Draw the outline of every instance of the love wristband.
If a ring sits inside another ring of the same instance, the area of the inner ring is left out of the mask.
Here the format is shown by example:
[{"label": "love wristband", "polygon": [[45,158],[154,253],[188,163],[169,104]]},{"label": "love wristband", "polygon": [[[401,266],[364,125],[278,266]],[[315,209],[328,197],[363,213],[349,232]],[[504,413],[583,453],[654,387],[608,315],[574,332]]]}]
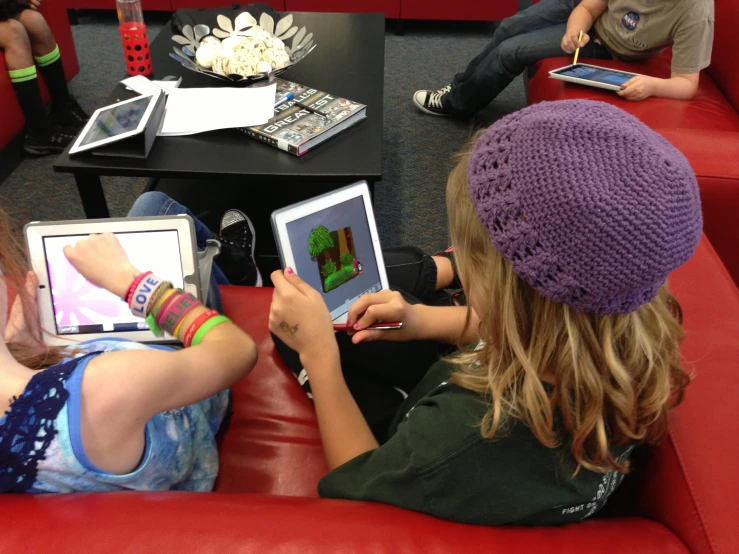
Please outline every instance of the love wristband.
[{"label": "love wristband", "polygon": [[191,346],[195,346],[199,345],[202,340],[209,331],[216,326],[222,323],[231,321],[224,315],[218,315],[208,319],[208,320],[204,322],[196,332],[191,342]]},{"label": "love wristband", "polygon": [[152,297],[163,281],[163,280],[151,274],[141,280],[131,296],[130,303],[131,312],[136,316],[141,318],[145,318],[147,314],[147,307]]},{"label": "love wristband", "polygon": [[190,347],[195,334],[204,323],[211,318],[220,314],[214,309],[209,309],[197,317],[190,325],[184,335],[182,342],[185,347]]}]

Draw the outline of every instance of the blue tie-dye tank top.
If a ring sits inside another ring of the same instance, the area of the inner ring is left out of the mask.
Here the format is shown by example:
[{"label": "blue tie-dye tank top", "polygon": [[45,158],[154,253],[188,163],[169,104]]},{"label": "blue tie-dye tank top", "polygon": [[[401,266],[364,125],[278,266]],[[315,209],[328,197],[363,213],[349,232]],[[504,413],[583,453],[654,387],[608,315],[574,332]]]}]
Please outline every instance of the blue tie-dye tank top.
[{"label": "blue tie-dye tank top", "polygon": [[145,428],[145,450],[141,462],[135,471],[122,475],[109,473],[96,468],[86,456],[82,443],[80,429],[80,387],[85,368],[92,358],[104,352],[158,348],[120,339],[104,339],[76,345],[74,357],[36,374],[0,420],[0,492],[55,492],[141,490],[170,490],[211,491],[218,471],[218,457],[215,436],[228,409],[230,390],[224,391],[196,404],[158,414],[148,421]]}]

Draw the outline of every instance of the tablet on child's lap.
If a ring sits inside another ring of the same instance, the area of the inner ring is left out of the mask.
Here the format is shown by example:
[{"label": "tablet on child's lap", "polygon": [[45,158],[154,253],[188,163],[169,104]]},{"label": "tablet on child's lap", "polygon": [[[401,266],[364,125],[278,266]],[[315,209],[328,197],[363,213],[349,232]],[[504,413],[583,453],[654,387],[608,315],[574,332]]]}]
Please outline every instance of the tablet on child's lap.
[{"label": "tablet on child's lap", "polygon": [[173,342],[173,336],[156,337],[148,328],[144,320],[134,317],[127,303],[113,294],[86,281],[69,262],[63,252],[64,245],[73,245],[92,234],[111,232],[115,234],[134,267],[142,271],[149,271],[202,299],[198,278],[198,270],[194,226],[191,218],[187,216],[91,220],[56,222],[32,222],[24,228],[32,266],[39,279],[39,315],[42,328],[49,333],[44,335],[44,342],[53,345],[67,345],[84,340],[115,337],[126,338],[140,342]]},{"label": "tablet on child's lap", "polygon": [[272,224],[283,267],[291,267],[300,277],[323,295],[334,323],[346,323],[348,309],[361,295],[389,289],[384,263],[367,183],[362,181],[352,185],[276,211],[272,215]]},{"label": "tablet on child's lap", "polygon": [[621,86],[632,78],[639,75],[639,74],[586,64],[577,63],[550,71],[550,77],[555,79],[562,80],[615,91],[621,90]]}]

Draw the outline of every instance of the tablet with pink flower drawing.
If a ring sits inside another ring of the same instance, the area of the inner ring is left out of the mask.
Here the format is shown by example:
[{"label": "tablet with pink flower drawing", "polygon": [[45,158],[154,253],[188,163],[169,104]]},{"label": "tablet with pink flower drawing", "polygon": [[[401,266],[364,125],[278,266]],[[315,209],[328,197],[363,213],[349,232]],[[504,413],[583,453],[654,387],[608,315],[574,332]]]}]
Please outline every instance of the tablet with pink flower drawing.
[{"label": "tablet with pink flower drawing", "polygon": [[201,298],[193,220],[184,214],[177,216],[49,222],[34,222],[25,226],[25,234],[32,266],[39,279],[39,316],[44,335],[44,342],[51,345],[66,345],[90,339],[115,337],[126,338],[140,342],[173,342],[173,336],[156,337],[148,328],[144,320],[134,316],[125,301],[106,290],[98,287],[84,279],[64,256],[64,245],[72,245],[92,234],[111,232],[115,234],[134,266],[142,271],[148,271]]}]

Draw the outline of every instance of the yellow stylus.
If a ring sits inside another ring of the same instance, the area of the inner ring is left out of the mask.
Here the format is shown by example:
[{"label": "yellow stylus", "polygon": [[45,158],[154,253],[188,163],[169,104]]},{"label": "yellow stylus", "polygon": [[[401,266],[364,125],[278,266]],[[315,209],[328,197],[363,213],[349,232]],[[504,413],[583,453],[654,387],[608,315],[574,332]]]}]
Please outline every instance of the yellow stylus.
[{"label": "yellow stylus", "polygon": [[578,46],[576,49],[574,57],[573,65],[578,63],[577,62],[580,48],[579,45],[582,39],[583,33],[582,29],[579,34],[578,42]]}]

